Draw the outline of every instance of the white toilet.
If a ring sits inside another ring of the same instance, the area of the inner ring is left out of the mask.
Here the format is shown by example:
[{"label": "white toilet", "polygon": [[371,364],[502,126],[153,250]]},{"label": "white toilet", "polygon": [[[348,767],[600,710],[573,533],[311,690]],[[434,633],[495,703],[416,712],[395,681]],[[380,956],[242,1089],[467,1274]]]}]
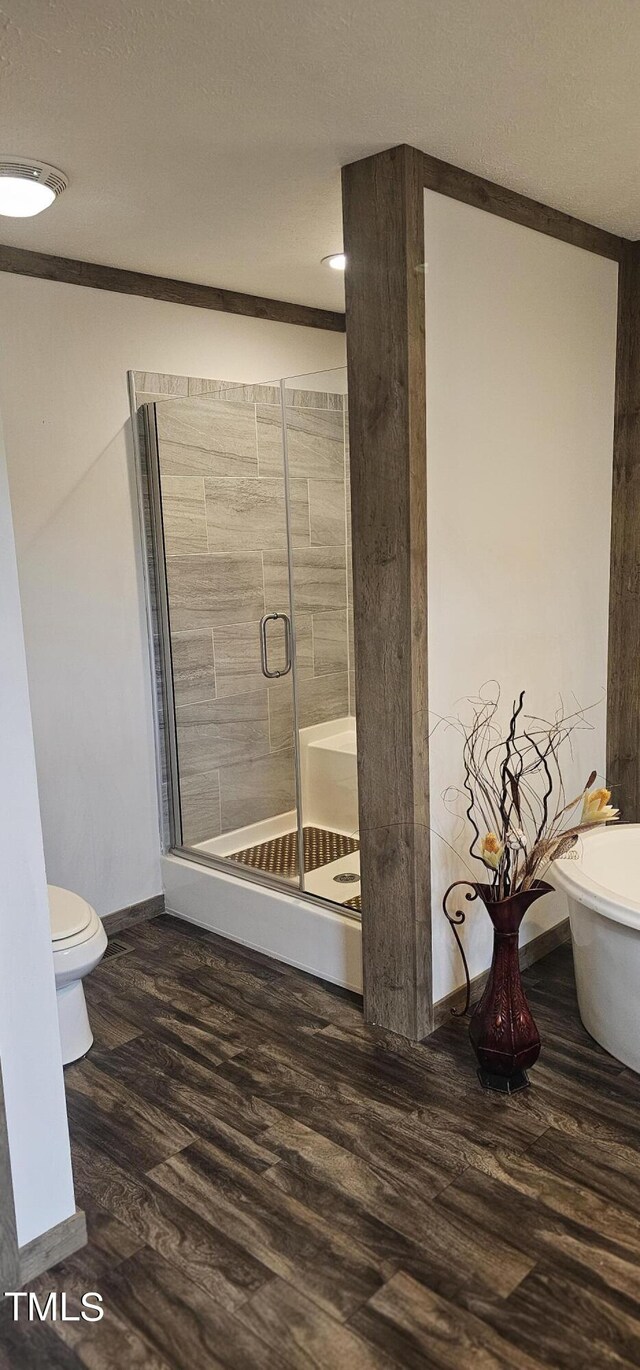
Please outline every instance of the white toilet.
[{"label": "white toilet", "polygon": [[49,885],[48,889],[57,1003],[63,1064],[68,1064],[82,1056],[88,1051],[93,1041],[82,982],[83,978],[98,965],[107,947],[107,937],[102,922],[92,907],[78,895],[62,888]]}]

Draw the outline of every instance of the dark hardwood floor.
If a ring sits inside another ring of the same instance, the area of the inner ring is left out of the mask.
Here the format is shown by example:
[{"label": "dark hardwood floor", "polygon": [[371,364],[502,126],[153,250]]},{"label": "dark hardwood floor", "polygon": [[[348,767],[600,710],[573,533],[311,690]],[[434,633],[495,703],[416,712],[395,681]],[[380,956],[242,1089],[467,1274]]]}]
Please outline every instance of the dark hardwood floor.
[{"label": "dark hardwood floor", "polygon": [[96,1039],[90,1056],[65,1071],[78,1202],[87,1212],[91,1244],[31,1286],[38,1292],[66,1291],[71,1313],[86,1290],[100,1291],[106,1312],[102,1322],[10,1323],[5,1309],[0,1331],[1,1370],[202,1370],[222,1366],[238,1370],[435,1368],[445,1370],[516,1370],[639,1367],[640,1357],[640,1079],[592,1043],[577,1018],[570,949],[562,948],[525,974],[529,997],[545,1043],[530,1092],[509,1099],[483,1093],[477,1084],[464,1025],[453,1020],[421,1046],[406,1045],[364,1025],[356,997],[328,988],[297,972],[165,916],[116,936],[101,967],[85,982]]}]

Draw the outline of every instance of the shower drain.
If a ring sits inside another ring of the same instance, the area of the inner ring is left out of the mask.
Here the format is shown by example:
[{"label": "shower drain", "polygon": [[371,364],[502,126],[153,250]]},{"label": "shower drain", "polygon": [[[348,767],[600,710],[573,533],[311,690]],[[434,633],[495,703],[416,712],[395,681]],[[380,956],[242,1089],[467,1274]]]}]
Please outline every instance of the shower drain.
[{"label": "shower drain", "polygon": [[358,873],[352,872],[343,872],[334,876],[333,880],[338,883],[342,883],[346,884],[355,882],[359,882],[360,877]]}]

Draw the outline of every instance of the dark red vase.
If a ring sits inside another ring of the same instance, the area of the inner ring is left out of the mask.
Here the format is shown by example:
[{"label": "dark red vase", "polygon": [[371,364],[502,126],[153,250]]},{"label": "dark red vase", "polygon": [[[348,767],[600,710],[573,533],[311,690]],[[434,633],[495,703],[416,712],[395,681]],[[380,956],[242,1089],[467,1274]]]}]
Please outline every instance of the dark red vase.
[{"label": "dark red vase", "polygon": [[478,1075],[483,1087],[510,1093],[526,1087],[529,1083],[526,1071],[537,1061],[541,1047],[540,1037],[523,989],[519,961],[519,929],[526,911],[535,900],[553,889],[543,881],[536,881],[530,889],[498,901],[491,898],[491,885],[479,883],[473,885],[478,896],[483,902],[494,926],[494,942],[491,968],[485,990],[471,1018],[469,1034],[479,1065]]}]

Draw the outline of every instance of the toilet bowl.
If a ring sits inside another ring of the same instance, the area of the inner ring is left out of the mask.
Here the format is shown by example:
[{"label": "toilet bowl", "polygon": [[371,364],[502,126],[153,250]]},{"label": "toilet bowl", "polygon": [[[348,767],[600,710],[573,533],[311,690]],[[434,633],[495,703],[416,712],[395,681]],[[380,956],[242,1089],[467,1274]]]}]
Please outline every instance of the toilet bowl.
[{"label": "toilet bowl", "polygon": [[93,908],[78,895],[62,888],[49,885],[48,890],[56,993],[63,1064],[69,1064],[85,1054],[93,1043],[93,1036],[89,1022],[82,980],[101,961],[107,946],[107,937],[102,923]]}]

